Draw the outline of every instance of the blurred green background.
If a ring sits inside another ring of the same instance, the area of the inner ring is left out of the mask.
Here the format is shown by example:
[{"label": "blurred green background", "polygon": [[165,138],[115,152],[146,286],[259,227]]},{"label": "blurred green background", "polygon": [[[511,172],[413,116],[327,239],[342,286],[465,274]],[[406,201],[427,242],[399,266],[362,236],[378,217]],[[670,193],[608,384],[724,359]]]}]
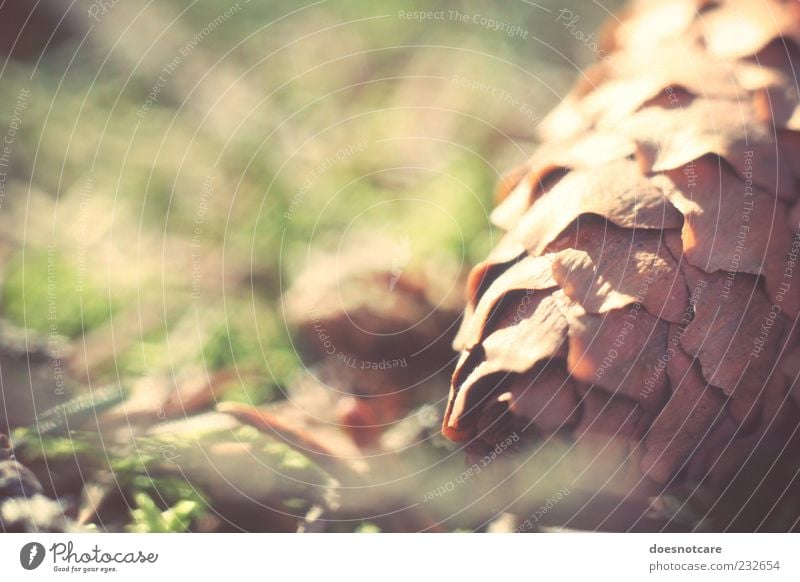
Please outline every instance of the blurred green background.
[{"label": "blurred green background", "polygon": [[[260,404],[284,399],[284,387],[304,367],[290,341],[280,298],[318,249],[335,251],[355,233],[373,229],[410,241],[410,262],[435,255],[462,275],[488,252],[498,237],[488,222],[494,184],[502,173],[526,160],[535,149],[536,126],[596,55],[585,40],[619,3],[501,2],[293,1],[99,1],[65,5],[44,2],[37,10],[41,30],[26,33],[0,70],[0,126],[9,150],[0,206],[3,325],[60,351],[74,397],[99,386],[123,386],[128,393],[141,383],[237,369],[237,377],[218,398]],[[140,482],[131,489],[137,509],[130,517],[133,529],[183,529],[206,493],[180,487],[180,479],[154,510]],[[133,481],[148,473],[140,455],[104,444],[88,463]],[[38,456],[65,454],[58,441],[37,443]],[[569,30],[557,17],[567,7],[580,19]],[[76,456],[77,433],[71,434],[65,456]],[[38,410],[65,400],[41,397]],[[4,32],[14,32],[13,18],[7,17]],[[416,11],[437,11],[423,19]]]}]

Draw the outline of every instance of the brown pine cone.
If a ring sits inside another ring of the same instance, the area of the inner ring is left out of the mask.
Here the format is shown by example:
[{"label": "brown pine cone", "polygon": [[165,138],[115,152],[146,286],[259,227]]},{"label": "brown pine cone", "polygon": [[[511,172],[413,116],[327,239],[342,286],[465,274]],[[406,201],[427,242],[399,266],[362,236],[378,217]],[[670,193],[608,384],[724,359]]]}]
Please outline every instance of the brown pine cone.
[{"label": "brown pine cone", "polygon": [[410,241],[370,234],[355,238],[358,242],[333,252],[321,253],[311,260],[307,268],[287,292],[284,298],[287,320],[296,332],[301,350],[309,361],[338,360],[343,368],[381,370],[401,368],[424,374],[443,370],[443,363],[453,359],[450,346],[458,326],[458,321],[463,304],[459,290],[452,284],[452,278],[435,270],[437,266],[413,256]]},{"label": "brown pine cone", "polygon": [[[512,474],[495,493],[524,518],[561,487],[572,493],[555,505],[545,521],[589,529],[692,529],[702,525],[717,530],[797,530],[800,526],[800,333],[796,327],[800,305],[800,102],[795,74],[800,66],[800,4],[795,0],[665,0],[636,3],[618,25],[604,32],[603,60],[594,66],[542,125],[543,144],[524,170],[513,173],[492,219],[506,233],[494,251],[470,274],[466,315],[454,346],[461,351],[442,431],[477,455],[507,447],[525,452],[514,456]],[[695,513],[684,522],[662,509],[675,499]]]},{"label": "brown pine cone", "polygon": [[331,391],[339,395],[338,411],[341,425],[359,447],[366,449],[376,446],[384,429],[424,402],[430,401],[432,392],[441,390],[443,399],[447,389],[447,375],[454,361],[451,345],[456,333],[463,304],[459,286],[439,262],[414,256],[409,241],[373,233],[364,233],[356,237],[356,243],[344,246],[337,252],[320,253],[285,294],[284,303],[287,320],[294,333],[297,348],[311,367],[312,374]]}]

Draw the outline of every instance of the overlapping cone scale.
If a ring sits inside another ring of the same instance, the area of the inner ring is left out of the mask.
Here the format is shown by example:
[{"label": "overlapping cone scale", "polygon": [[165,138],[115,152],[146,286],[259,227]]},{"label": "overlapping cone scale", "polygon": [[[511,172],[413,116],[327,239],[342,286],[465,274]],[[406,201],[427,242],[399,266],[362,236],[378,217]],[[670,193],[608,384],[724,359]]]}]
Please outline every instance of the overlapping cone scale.
[{"label": "overlapping cone scale", "polygon": [[[602,493],[614,490],[622,499],[687,489],[705,502],[719,529],[774,527],[753,509],[756,498],[788,503],[780,528],[797,529],[800,518],[797,441],[800,430],[800,336],[797,319],[800,311],[800,102],[796,74],[800,67],[800,5],[795,1],[763,0],[741,1],[663,0],[636,4],[603,35],[605,55],[540,126],[542,145],[527,165],[504,179],[492,220],[506,232],[499,246],[470,274],[467,310],[455,346],[463,352],[454,375],[443,430],[446,436],[474,447],[489,446],[506,431],[520,431],[537,443],[559,438],[590,451],[587,464],[566,479]],[[763,480],[746,475],[763,469]],[[732,494],[743,481],[750,489]],[[645,516],[632,515],[631,527]]]}]

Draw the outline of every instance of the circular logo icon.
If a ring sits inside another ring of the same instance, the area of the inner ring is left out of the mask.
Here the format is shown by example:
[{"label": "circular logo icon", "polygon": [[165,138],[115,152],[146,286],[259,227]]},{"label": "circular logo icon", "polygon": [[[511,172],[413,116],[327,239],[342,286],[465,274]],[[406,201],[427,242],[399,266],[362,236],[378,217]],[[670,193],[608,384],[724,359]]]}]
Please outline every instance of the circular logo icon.
[{"label": "circular logo icon", "polygon": [[20,552],[20,562],[23,568],[27,570],[33,570],[40,566],[45,557],[45,549],[43,545],[37,542],[30,542],[23,546]]}]

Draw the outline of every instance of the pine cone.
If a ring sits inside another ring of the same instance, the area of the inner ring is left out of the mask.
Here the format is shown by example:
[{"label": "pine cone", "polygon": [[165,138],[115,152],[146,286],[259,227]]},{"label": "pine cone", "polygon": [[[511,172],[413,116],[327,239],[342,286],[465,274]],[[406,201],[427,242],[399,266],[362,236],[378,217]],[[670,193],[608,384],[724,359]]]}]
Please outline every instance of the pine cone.
[{"label": "pine cone", "polygon": [[340,248],[338,253],[322,253],[313,260],[284,297],[285,314],[296,336],[296,344],[312,368],[312,374],[331,391],[340,394],[338,406],[341,425],[360,448],[369,449],[376,446],[384,429],[430,398],[432,391],[442,390],[442,398],[447,391],[447,375],[455,357],[450,347],[456,333],[463,304],[458,285],[453,284],[451,275],[458,271],[454,264],[449,272],[442,261],[413,258],[409,241],[370,232],[355,237],[357,243]]},{"label": "pine cone", "polygon": [[[582,80],[541,126],[543,144],[526,167],[509,175],[491,219],[506,233],[489,257],[472,271],[468,284],[468,307],[455,345],[462,353],[454,377],[442,432],[453,440],[466,442],[473,455],[514,448],[524,450],[528,458],[515,457],[513,476],[503,486],[512,508],[525,517],[560,487],[572,491],[543,520],[585,529],[692,529],[703,523],[717,530],[797,530],[800,522],[800,385],[800,335],[796,326],[800,307],[800,101],[794,72],[800,65],[800,4],[794,0],[665,0],[636,3],[617,26],[605,31],[600,61],[582,75]],[[669,515],[661,522],[651,518],[673,497],[695,510],[694,519],[681,525]],[[543,455],[548,448],[559,450],[557,457]]]},{"label": "pine cone", "polygon": [[454,337],[463,303],[449,276],[442,274],[440,262],[434,265],[424,261],[412,261],[412,251],[409,240],[391,238],[370,233],[354,237],[358,243],[346,246],[333,253],[321,253],[310,261],[308,267],[284,296],[287,319],[297,334],[300,346],[310,361],[338,359],[343,367],[378,370],[404,368],[424,376],[442,369],[442,363],[452,359],[450,344]]}]

